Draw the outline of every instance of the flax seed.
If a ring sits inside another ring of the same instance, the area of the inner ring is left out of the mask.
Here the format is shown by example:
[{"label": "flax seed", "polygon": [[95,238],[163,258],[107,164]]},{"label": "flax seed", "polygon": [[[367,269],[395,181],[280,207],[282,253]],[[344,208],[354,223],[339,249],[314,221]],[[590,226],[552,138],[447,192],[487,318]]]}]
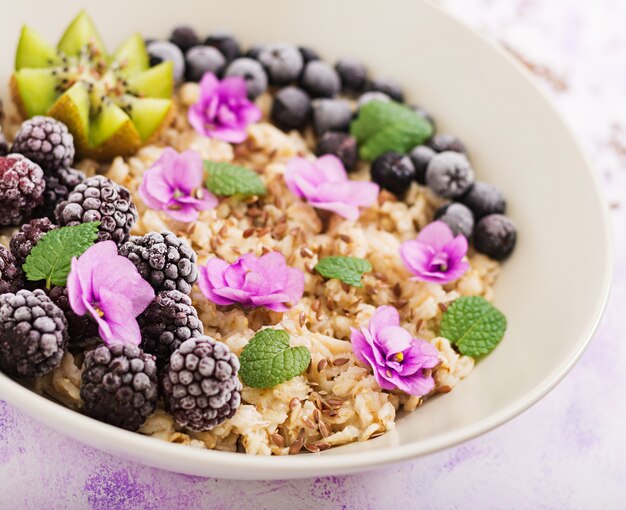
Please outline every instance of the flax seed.
[{"label": "flax seed", "polygon": [[231,211],[231,213],[232,215],[239,220],[243,219],[245,215],[244,214],[241,210],[237,209],[235,209]]},{"label": "flax seed", "polygon": [[331,445],[329,443],[321,442],[317,442],[316,444],[321,452],[322,451],[329,449]]},{"label": "flax seed", "polygon": [[339,234],[339,238],[346,243],[348,243],[348,244],[352,242],[352,238],[350,236],[343,234]]},{"label": "flax seed", "polygon": [[262,237],[271,231],[271,227],[265,226],[267,227],[264,227],[257,232],[258,237]]},{"label": "flax seed", "polygon": [[272,249],[266,246],[262,246],[261,251],[262,249],[262,254],[264,255],[272,252]]},{"label": "flax seed", "polygon": [[319,430],[322,436],[325,437],[327,437],[332,434],[331,433],[326,423],[322,421],[320,421],[319,424]]},{"label": "flax seed", "polygon": [[424,322],[423,319],[419,319],[416,324],[416,333],[418,333],[422,327]]},{"label": "flax seed", "polygon": [[248,209],[247,213],[249,217],[253,218],[258,217],[262,215],[262,211],[258,208],[256,207],[252,207]]},{"label": "flax seed", "polygon": [[430,377],[432,373],[432,369],[428,368],[424,369],[422,371],[423,376],[427,378],[428,377]]},{"label": "flax seed", "polygon": [[312,303],[311,308],[314,312],[316,312],[320,310],[321,302],[318,300],[316,300]]},{"label": "flax seed", "polygon": [[309,248],[305,246],[303,246],[302,248],[301,246],[300,252],[301,256],[307,258],[312,258],[314,255],[313,251]]},{"label": "flax seed", "polygon": [[382,273],[378,272],[374,272],[373,275],[376,279],[383,282],[387,282],[388,279],[386,275]]},{"label": "flax seed", "polygon": [[287,229],[288,228],[286,223],[283,223],[276,225],[273,230],[273,234],[278,237],[282,237],[286,233]]},{"label": "flax seed", "polygon": [[223,225],[220,229],[218,233],[221,237],[225,237],[228,231],[228,227],[225,225]]},{"label": "flax seed", "polygon": [[312,414],[313,418],[315,421],[319,421],[320,419],[320,412],[318,408],[314,409]]},{"label": "flax seed", "polygon": [[338,358],[333,361],[333,365],[336,366],[342,366],[348,363],[351,360],[348,358]]},{"label": "flax seed", "polygon": [[452,392],[452,387],[448,385],[443,385],[439,387],[438,386],[437,391],[440,393],[449,393],[451,390]]},{"label": "flax seed", "polygon": [[246,239],[250,237],[254,234],[255,229],[253,228],[249,228],[245,230],[242,235],[244,239]]},{"label": "flax seed", "polygon": [[303,422],[305,426],[311,429],[316,429],[317,427],[313,421],[309,418],[305,416],[305,417],[302,418],[302,422]]},{"label": "flax seed", "polygon": [[289,408],[292,410],[299,406],[300,405],[300,401],[295,397],[291,399],[291,400],[289,403]]},{"label": "flax seed", "polygon": [[304,327],[304,326],[306,322],[306,316],[305,312],[301,312],[299,315],[299,325],[301,328]]},{"label": "flax seed", "polygon": [[350,290],[350,285],[342,281],[341,282],[341,286],[344,291],[344,292],[348,293]]},{"label": "flax seed", "polygon": [[213,251],[216,251],[218,247],[218,243],[216,238],[214,237],[212,237],[209,242],[210,246]]},{"label": "flax seed", "polygon": [[448,307],[446,303],[441,302],[437,304],[439,305],[438,306],[441,311],[445,313],[447,311]]},{"label": "flax seed", "polygon": [[324,409],[326,410],[322,410],[322,413],[330,417],[333,417],[337,415],[337,411],[333,409]]},{"label": "flax seed", "polygon": [[284,206],[284,203],[280,195],[276,194],[274,197],[274,203],[275,207],[282,210]]},{"label": "flax seed", "polygon": [[317,371],[320,372],[326,367],[327,363],[326,359],[322,359],[318,362],[317,367]]},{"label": "flax seed", "polygon": [[311,274],[315,274],[316,273],[312,264],[307,262],[304,266],[307,271]]},{"label": "flax seed", "polygon": [[398,309],[400,309],[404,307],[408,304],[408,300],[399,300],[391,302],[391,305]]},{"label": "flax seed", "polygon": [[301,439],[297,439],[290,447],[289,450],[289,454],[294,455],[292,454],[296,454],[300,452],[304,444],[304,438],[299,438]]},{"label": "flax seed", "polygon": [[280,434],[276,433],[270,435],[271,438],[273,443],[277,446],[281,448],[284,447],[284,439]]},{"label": "flax seed", "polygon": [[393,286],[393,287],[392,291],[395,297],[398,298],[401,296],[402,292],[400,281]]},{"label": "flax seed", "polygon": [[309,444],[305,444],[304,447],[307,450],[312,453],[317,453],[321,450],[320,449],[316,444],[311,443]]},{"label": "flax seed", "polygon": [[306,370],[307,375],[308,373],[309,375],[312,367],[312,360],[310,360]]},{"label": "flax seed", "polygon": [[326,402],[333,408],[340,408],[343,404],[344,403],[342,400],[334,399],[328,399]]}]

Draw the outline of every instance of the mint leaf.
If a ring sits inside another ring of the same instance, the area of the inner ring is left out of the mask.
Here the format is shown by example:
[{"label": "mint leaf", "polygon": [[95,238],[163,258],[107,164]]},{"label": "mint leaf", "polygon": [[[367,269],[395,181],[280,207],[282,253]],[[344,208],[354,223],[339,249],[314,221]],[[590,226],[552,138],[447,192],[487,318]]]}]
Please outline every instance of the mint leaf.
[{"label": "mint leaf", "polygon": [[68,226],[49,231],[42,237],[32,249],[23,266],[27,279],[31,281],[45,280],[48,289],[51,284],[65,286],[70,269],[72,258],[80,256],[85,251],[92,246],[97,238],[100,222],[89,222],[73,226]]},{"label": "mint leaf", "polygon": [[241,367],[239,373],[242,380],[248,386],[258,388],[270,388],[289,380],[301,374],[307,367],[311,359],[311,354],[305,346],[289,347],[289,335],[283,330],[264,329],[258,332],[244,348],[240,356]]},{"label": "mint leaf", "polygon": [[459,298],[452,303],[444,314],[440,329],[440,336],[447,338],[451,343],[455,344],[462,354],[475,357],[486,354],[492,351],[502,339],[507,327],[507,321],[505,316],[482,297],[473,296]]},{"label": "mint leaf", "polygon": [[371,101],[360,108],[358,117],[351,123],[350,130],[351,134],[355,136],[360,147],[359,154],[361,158],[370,161],[384,153],[390,151],[405,153],[417,145],[424,143],[433,133],[432,125],[426,119],[416,112],[405,106],[395,102]]},{"label": "mint leaf", "polygon": [[262,180],[256,172],[247,168],[224,162],[205,161],[204,165],[208,175],[206,181],[206,185],[209,190],[217,195],[226,196],[239,195],[264,195],[266,192],[266,188]]},{"label": "mint leaf", "polygon": [[328,279],[337,278],[349,285],[356,287],[362,287],[361,278],[363,274],[372,270],[372,266],[369,261],[355,257],[340,256],[324,257],[316,264],[315,269],[318,273]]}]

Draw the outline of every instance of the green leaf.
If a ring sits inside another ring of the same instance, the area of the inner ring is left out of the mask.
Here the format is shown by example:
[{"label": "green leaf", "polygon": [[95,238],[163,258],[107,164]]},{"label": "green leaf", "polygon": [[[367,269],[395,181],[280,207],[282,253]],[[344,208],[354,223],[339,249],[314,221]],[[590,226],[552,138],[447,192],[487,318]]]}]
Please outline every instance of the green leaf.
[{"label": "green leaf", "polygon": [[363,274],[372,271],[372,264],[368,261],[357,257],[335,256],[322,258],[315,266],[315,270],[324,277],[329,279],[336,278],[351,286],[358,287],[362,287],[361,278]]},{"label": "green leaf", "polygon": [[451,343],[455,344],[462,354],[475,357],[483,355],[492,351],[502,339],[507,327],[507,320],[503,313],[494,307],[482,297],[473,296],[459,298],[452,303],[444,314],[440,329],[440,336],[447,338]]},{"label": "green leaf", "polygon": [[263,182],[256,172],[247,168],[224,162],[205,161],[204,164],[208,175],[206,181],[206,185],[209,190],[217,195],[226,196],[239,195],[264,195],[267,191]]},{"label": "green leaf", "polygon": [[350,127],[351,134],[355,136],[360,147],[359,152],[361,158],[370,161],[382,154],[389,151],[405,153],[414,147],[423,143],[431,136],[433,131],[432,126],[424,117],[406,106],[395,102],[371,101],[360,108],[358,117],[352,123]]},{"label": "green leaf", "polygon": [[239,373],[242,380],[248,386],[258,388],[270,388],[289,380],[301,374],[307,367],[311,359],[311,354],[305,346],[289,347],[289,335],[283,330],[264,329],[258,332],[244,348],[240,356],[241,367]]},{"label": "green leaf", "polygon": [[89,222],[73,226],[68,226],[49,231],[42,237],[32,249],[23,266],[27,279],[31,281],[45,280],[49,289],[51,284],[65,286],[71,265],[72,258],[77,257],[93,245],[98,235],[98,228],[101,222]]}]

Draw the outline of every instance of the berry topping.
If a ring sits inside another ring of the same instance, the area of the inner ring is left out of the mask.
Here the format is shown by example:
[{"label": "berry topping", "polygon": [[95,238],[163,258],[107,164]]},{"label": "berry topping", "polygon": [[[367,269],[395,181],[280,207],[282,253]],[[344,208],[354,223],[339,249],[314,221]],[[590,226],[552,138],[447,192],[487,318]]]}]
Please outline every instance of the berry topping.
[{"label": "berry topping", "polygon": [[474,181],[474,172],[467,158],[464,154],[457,152],[447,151],[435,155],[429,162],[426,173],[426,183],[431,190],[436,194],[444,198],[454,198],[459,197],[465,193],[472,185]]},{"label": "berry topping", "polygon": [[467,152],[465,145],[456,136],[449,134],[439,134],[434,136],[429,140],[428,144],[431,148],[437,152],[441,152],[450,151],[458,152],[466,154]]},{"label": "berry topping", "polygon": [[178,46],[183,53],[190,49],[191,47],[196,46],[200,44],[200,40],[196,32],[192,27],[188,26],[179,26],[174,29],[170,37],[170,42]]},{"label": "berry topping", "polygon": [[515,247],[517,235],[514,223],[508,218],[500,214],[491,214],[481,219],[477,224],[474,231],[474,245],[477,251],[483,253],[496,260],[503,260],[510,256]]},{"label": "berry topping", "polygon": [[154,356],[144,353],[137,345],[114,344],[109,346],[101,345],[94,350],[86,353],[80,393],[84,403],[83,411],[86,415],[103,422],[132,431],[138,430],[145,421],[156,409],[158,394],[157,371]]},{"label": "berry topping", "polygon": [[309,120],[311,109],[311,102],[309,96],[301,89],[294,86],[290,86],[282,89],[277,92],[274,98],[270,115],[273,122],[280,128],[286,131],[304,128]]},{"label": "berry topping", "polygon": [[67,200],[71,191],[79,184],[85,180],[85,173],[74,169],[60,169],[52,175],[44,174],[45,188],[43,196],[43,204],[34,210],[33,215],[37,217],[46,217],[55,222],[54,210],[60,201]]},{"label": "berry topping", "polygon": [[304,63],[305,64],[306,64],[312,61],[320,60],[320,56],[317,51],[309,47],[301,46],[299,50],[302,56]]},{"label": "berry topping", "polygon": [[14,377],[29,379],[45,375],[59,365],[63,356],[67,341],[67,323],[62,311],[47,297],[44,291],[38,289],[34,291],[22,290],[15,293],[0,294],[0,370]]},{"label": "berry topping", "polygon": [[228,62],[232,61],[240,55],[240,46],[236,39],[231,34],[222,32],[213,34],[206,38],[204,44],[208,46],[214,47],[222,53]]},{"label": "berry topping", "polygon": [[127,257],[137,268],[141,276],[154,288],[155,292],[177,290],[185,294],[189,294],[198,277],[197,261],[196,253],[183,241],[170,232],[158,233],[152,232],[142,236],[132,236],[120,249],[120,255]]},{"label": "berry topping", "polygon": [[383,188],[388,190],[399,197],[403,196],[408,189],[411,183],[415,180],[416,172],[411,159],[407,156],[393,152],[387,152],[375,159],[372,164],[371,169],[371,179]]},{"label": "berry topping", "polygon": [[385,94],[395,101],[404,102],[404,93],[402,87],[395,81],[390,79],[384,78],[377,78],[372,80],[369,85],[369,90],[374,91],[381,92]]},{"label": "berry topping", "polygon": [[17,292],[24,284],[24,276],[20,266],[17,265],[14,256],[8,249],[1,245],[0,246],[0,294],[11,293]]},{"label": "berry topping", "polygon": [[470,239],[473,233],[474,225],[474,217],[472,211],[467,207],[460,203],[453,202],[442,206],[435,211],[434,218],[442,221],[448,225],[455,236],[460,234]]},{"label": "berry topping", "polygon": [[350,58],[342,58],[336,64],[335,68],[340,77],[343,90],[352,93],[359,93],[364,89],[367,81],[367,70],[363,63],[356,59]]},{"label": "berry topping", "polygon": [[88,314],[80,316],[74,312],[69,301],[67,288],[62,286],[55,286],[47,293],[52,302],[61,309],[67,321],[68,342],[70,346],[74,346],[78,345],[83,346],[87,343],[96,340],[100,342],[97,322]]},{"label": "berry topping", "polygon": [[0,126],[0,156],[6,156],[9,152],[9,146],[7,141],[2,131],[1,127]]},{"label": "berry topping", "polygon": [[286,43],[277,43],[263,47],[258,55],[258,59],[267,71],[270,83],[279,86],[285,85],[297,79],[303,68],[303,59],[299,50],[293,45]]},{"label": "berry topping", "polygon": [[18,225],[28,218],[35,207],[42,203],[45,184],[43,177],[43,172],[40,166],[21,155],[14,154],[4,157],[0,157],[0,226]]},{"label": "berry topping", "polygon": [[237,376],[240,365],[238,359],[225,344],[217,342],[209,337],[204,336],[186,341],[171,355],[169,364],[165,367],[162,385],[166,407],[178,424],[195,431],[205,431],[213,428],[234,415],[241,402],[241,393],[242,385]]},{"label": "berry topping", "polygon": [[167,61],[172,63],[174,80],[178,83],[182,82],[185,72],[185,60],[182,52],[180,48],[174,44],[168,41],[161,41],[157,40],[151,42],[146,45],[146,49],[150,59],[150,65],[155,66]]},{"label": "berry topping", "polygon": [[315,60],[306,64],[300,80],[301,87],[309,93],[313,97],[332,97],[338,94],[341,88],[341,82],[337,71],[327,63],[320,60]]},{"label": "berry topping", "polygon": [[10,248],[16,262],[17,267],[21,268],[25,262],[31,250],[46,233],[58,227],[47,218],[42,218],[38,219],[34,219],[29,222],[21,226],[19,230],[14,233],[10,241]]},{"label": "berry topping", "polygon": [[46,174],[53,174],[60,169],[69,168],[73,163],[75,154],[74,141],[65,124],[50,117],[36,116],[24,122],[13,143],[12,152],[21,154],[39,165]]},{"label": "berry topping", "polygon": [[238,58],[231,62],[225,72],[225,76],[238,76],[244,79],[246,85],[248,98],[252,100],[267,90],[268,82],[267,74],[259,62],[250,58]]},{"label": "berry topping", "polygon": [[352,136],[344,132],[326,131],[318,140],[316,150],[316,155],[321,156],[327,154],[333,154],[339,158],[347,170],[354,169],[358,160],[358,147],[356,139]]},{"label": "berry topping", "polygon": [[218,76],[222,74],[226,65],[226,59],[216,48],[207,46],[194,46],[185,53],[185,77],[187,81],[199,82],[205,73],[210,72]]},{"label": "berry topping", "polygon": [[429,162],[436,153],[429,146],[419,145],[410,151],[409,156],[416,170],[416,179],[418,183],[424,185],[426,182],[426,172]]},{"label": "berry topping", "polygon": [[475,182],[468,192],[460,198],[460,201],[472,210],[477,220],[490,214],[504,214],[506,207],[506,203],[502,194],[498,188],[490,184],[483,182]]},{"label": "berry topping", "polygon": [[382,92],[375,91],[371,91],[363,94],[358,98],[357,102],[357,106],[359,109],[369,102],[376,101],[388,102],[392,100],[388,95]]},{"label": "berry topping", "polygon": [[352,108],[349,102],[343,99],[317,99],[312,102],[312,113],[313,127],[318,137],[327,131],[347,131],[352,119]]}]

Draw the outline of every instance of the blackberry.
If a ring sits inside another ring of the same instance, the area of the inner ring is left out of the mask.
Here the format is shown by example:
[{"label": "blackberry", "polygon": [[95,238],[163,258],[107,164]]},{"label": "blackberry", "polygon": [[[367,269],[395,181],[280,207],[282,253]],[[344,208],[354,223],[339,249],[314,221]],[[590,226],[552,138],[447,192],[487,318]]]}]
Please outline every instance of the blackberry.
[{"label": "blackberry", "polygon": [[402,154],[394,152],[386,152],[374,160],[371,166],[371,175],[372,181],[378,184],[382,188],[386,189],[401,198],[404,195],[416,177],[416,171],[410,158]]},{"label": "blackberry", "polygon": [[45,184],[41,167],[23,156],[18,154],[11,154],[6,157],[0,157],[0,226],[18,225],[24,222],[31,214],[33,210],[42,203]]},{"label": "blackberry", "polygon": [[154,356],[145,353],[136,345],[124,344],[100,345],[100,346],[86,354],[80,394],[84,402],[83,412],[88,416],[103,422],[132,431],[138,430],[148,417],[156,410],[158,395],[157,370]]},{"label": "blackberry", "polygon": [[335,68],[340,77],[343,89],[348,92],[355,93],[361,92],[365,87],[367,80],[367,72],[366,68],[362,62],[353,58],[342,58],[336,63]]},{"label": "blackberry", "polygon": [[200,337],[203,332],[203,326],[189,296],[176,290],[159,292],[148,308],[137,318],[141,330],[143,350],[156,356],[159,364],[164,365],[168,362],[171,355],[183,342],[193,337]]},{"label": "blackberry", "polygon": [[37,217],[46,217],[55,222],[56,220],[54,213],[56,207],[58,203],[68,198],[71,191],[86,178],[83,172],[73,169],[60,169],[55,174],[49,175],[44,174],[44,180],[46,185],[43,196],[43,204],[34,210],[33,215]]},{"label": "blackberry", "polygon": [[92,318],[90,314],[78,315],[73,311],[69,302],[67,287],[55,286],[47,293],[52,302],[60,308],[64,314],[67,321],[68,342],[70,346],[82,346],[99,335],[97,322]]},{"label": "blackberry", "polygon": [[58,366],[63,356],[67,341],[67,323],[62,311],[48,298],[43,290],[38,289],[33,291],[26,290],[0,295],[0,370],[14,377],[29,379],[45,375]]},{"label": "blackberry", "polygon": [[86,179],[75,187],[66,200],[59,203],[55,209],[55,216],[60,226],[69,226],[87,222],[100,221],[98,241],[113,240],[119,246],[128,240],[130,230],[138,218],[137,210],[131,199],[131,195],[127,189],[100,175],[97,175]]},{"label": "blackberry", "polygon": [[281,129],[287,131],[294,129],[301,129],[305,127],[310,118],[311,106],[311,102],[308,94],[298,87],[293,86],[289,86],[279,90],[275,95],[270,114],[271,120]]},{"label": "blackberry", "polygon": [[504,215],[498,214],[491,214],[482,218],[477,224],[474,231],[474,245],[476,250],[496,260],[501,261],[509,257],[515,248],[517,237],[516,227],[512,221]]},{"label": "blackberry", "polygon": [[64,123],[50,117],[36,116],[23,123],[13,143],[11,151],[23,155],[40,166],[45,173],[51,174],[62,168],[69,168],[74,160],[75,150],[73,137]]},{"label": "blackberry", "polygon": [[1,127],[0,126],[0,156],[6,156],[9,152],[9,146],[7,141],[2,131]]},{"label": "blackberry", "polygon": [[217,342],[209,337],[203,336],[198,338],[187,340],[172,354],[169,364],[165,367],[162,382],[163,395],[166,407],[178,424],[195,431],[205,431],[213,428],[234,415],[241,402],[242,385],[237,375],[240,366],[238,357],[224,344]]},{"label": "blackberry", "polygon": [[58,227],[47,218],[34,219],[20,227],[20,229],[13,234],[10,241],[10,250],[14,257],[17,267],[21,268],[25,262],[27,257],[32,249],[43,236],[46,233]]},{"label": "blackberry", "polygon": [[332,154],[338,157],[342,162],[347,171],[354,169],[358,159],[358,147],[356,139],[353,136],[343,132],[327,131],[317,140],[316,153],[319,156],[326,154]]},{"label": "blackberry", "polygon": [[142,277],[154,288],[155,292],[177,290],[185,294],[189,294],[198,277],[198,271],[196,263],[197,257],[195,252],[183,241],[170,232],[158,233],[152,232],[142,236],[134,236],[120,248],[120,254],[128,258],[137,268]]},{"label": "blackberry", "polygon": [[0,244],[0,294],[11,293],[15,293],[24,286],[24,276],[20,266],[17,265],[15,258],[11,252],[6,248]]}]

